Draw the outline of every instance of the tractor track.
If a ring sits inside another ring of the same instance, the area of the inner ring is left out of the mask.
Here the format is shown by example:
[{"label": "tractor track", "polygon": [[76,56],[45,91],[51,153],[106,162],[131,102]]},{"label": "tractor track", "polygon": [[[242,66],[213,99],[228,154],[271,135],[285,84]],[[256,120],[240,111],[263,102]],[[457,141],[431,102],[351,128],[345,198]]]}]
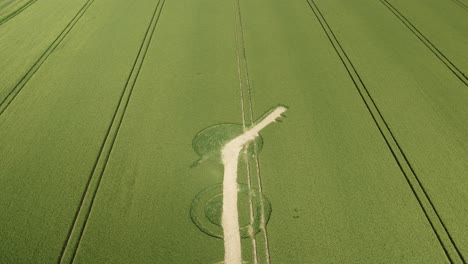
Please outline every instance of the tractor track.
[{"label": "tractor track", "polygon": [[49,57],[56,49],[68,35],[81,18],[86,12],[95,0],[88,0],[77,13],[62,31],[52,43],[48,47],[45,51],[20,80],[10,91],[4,99],[0,103],[0,117],[7,109],[14,100],[26,85],[28,82],[40,68]]},{"label": "tractor track", "polygon": [[468,86],[468,79],[464,72],[460,69],[448,58],[419,30],[411,23],[409,19],[408,19],[390,3],[386,0],[380,0],[380,2],[398,18],[417,38],[451,71],[455,76],[467,86]]},{"label": "tractor track", "polygon": [[3,18],[0,19],[0,26],[4,24],[21,13],[36,2],[38,0],[33,0],[29,1],[22,6],[17,9],[9,14]]},{"label": "tractor track", "polygon": [[73,263],[79,248],[80,243],[90,215],[92,210],[96,195],[98,191],[112,151],[115,142],[122,123],[132,94],[151,42],[163,8],[165,0],[159,0],[157,3],[143,39],[125,85],[122,90],[118,105],[114,113],[111,123],[108,128],[106,135],[101,145],[99,153],[93,167],[92,171],[89,176],[80,204],[76,211],[75,216],[68,235],[59,258],[58,263]]},{"label": "tractor track", "polygon": [[313,0],[306,0],[307,3],[319,22],[323,30],[340,59],[361,98],[378,129],[401,171],[407,183],[422,210],[447,258],[452,263],[466,263],[463,256],[457,246],[445,224],[439,214],[417,174],[397,140],[370,93],[355,67],[340,43],[338,39],[318,7]]}]

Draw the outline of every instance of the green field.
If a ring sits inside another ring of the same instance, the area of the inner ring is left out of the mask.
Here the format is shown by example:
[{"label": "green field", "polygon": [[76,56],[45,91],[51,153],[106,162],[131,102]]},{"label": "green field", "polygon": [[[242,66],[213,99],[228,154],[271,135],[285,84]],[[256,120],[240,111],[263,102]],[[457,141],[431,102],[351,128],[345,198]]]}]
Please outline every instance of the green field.
[{"label": "green field", "polygon": [[238,171],[238,204],[242,257],[245,263],[301,264],[306,263],[468,263],[468,0],[177,0],[0,0],[0,263],[178,263],[222,264],[226,249],[223,240],[223,185],[224,161],[221,151],[227,142],[255,125],[276,105],[287,105],[286,117],[266,128],[240,152]]}]

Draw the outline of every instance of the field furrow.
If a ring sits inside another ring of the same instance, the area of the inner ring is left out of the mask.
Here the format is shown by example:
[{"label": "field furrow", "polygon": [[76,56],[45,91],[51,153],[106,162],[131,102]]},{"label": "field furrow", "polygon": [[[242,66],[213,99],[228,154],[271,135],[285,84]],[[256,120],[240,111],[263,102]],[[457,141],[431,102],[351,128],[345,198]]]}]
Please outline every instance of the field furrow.
[{"label": "field furrow", "polygon": [[402,149],[376,103],[355,67],[330,26],[320,10],[317,6],[314,1],[309,1],[309,5],[322,26],[346,69],[362,99],[386,143],[408,184],[429,223],[445,253],[452,262],[452,256],[458,257],[459,252],[437,211],[424,188]]},{"label": "field furrow", "polygon": [[468,124],[464,121],[468,111],[466,107],[468,92],[465,85],[461,82],[408,30],[391,21],[396,17],[379,3],[369,3],[369,1],[356,1],[351,4],[345,1],[319,1],[316,2],[336,34],[368,89],[370,95],[375,101],[405,156],[405,160],[419,180],[443,224],[442,231],[447,232],[454,251],[453,261],[461,263],[466,255],[466,236],[468,225],[463,224],[468,209],[462,201],[468,200],[465,190],[468,186],[466,175],[468,164],[465,158],[468,154],[468,150],[466,145]]},{"label": "field furrow", "polygon": [[89,1],[82,0],[76,1],[69,0],[65,1],[53,1],[41,1],[26,10],[24,15],[19,17],[13,21],[0,27],[0,62],[0,70],[2,74],[0,81],[0,111],[2,112],[11,99],[24,85],[25,81],[29,80],[28,76],[33,74],[55,47],[73,23],[74,19],[81,13]]},{"label": "field furrow", "polygon": [[148,48],[153,37],[160,14],[164,5],[164,0],[156,2],[153,15],[151,19],[132,68],[120,97],[118,105],[114,113],[103,143],[100,150],[99,155],[95,163],[84,193],[82,199],[66,244],[59,263],[72,263],[74,259],[90,213],[94,203],[94,199],[99,188],[103,173],[107,165],[108,160],[124,117],[131,96],[146,55]]},{"label": "field furrow", "polygon": [[2,242],[0,246],[0,263],[53,263],[59,261],[75,216],[80,207],[81,200],[107,132],[138,53],[157,1],[150,0],[137,2],[103,0],[96,2],[84,15],[71,34],[57,48],[34,75],[0,118],[0,178],[2,183],[0,189],[0,235]]},{"label": "field furrow", "polygon": [[468,11],[468,3],[463,2],[465,1],[459,0],[451,0],[453,3],[466,11]]},{"label": "field furrow", "polygon": [[3,0],[5,1],[0,1],[0,26],[5,23],[19,14],[27,8],[36,2],[37,0]]},{"label": "field furrow", "polygon": [[464,11],[444,1],[418,1],[381,0],[382,3],[388,7],[389,11],[393,12],[398,19],[424,43],[444,64],[451,69],[458,78],[468,86],[468,54],[465,47],[468,46],[468,34],[466,33],[468,28],[468,14]]}]

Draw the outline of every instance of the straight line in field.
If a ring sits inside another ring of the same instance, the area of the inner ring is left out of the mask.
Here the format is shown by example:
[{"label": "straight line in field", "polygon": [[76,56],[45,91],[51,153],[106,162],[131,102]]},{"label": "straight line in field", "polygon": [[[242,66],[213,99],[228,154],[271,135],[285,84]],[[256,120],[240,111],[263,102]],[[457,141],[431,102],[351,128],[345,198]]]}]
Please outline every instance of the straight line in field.
[{"label": "straight line in field", "polygon": [[313,0],[306,0],[308,4],[324,31],[331,44],[335,50],[351,79],[354,85],[384,140],[392,154],[403,175],[422,210],[443,250],[448,259],[452,263],[466,263],[462,255],[451,236],[443,221],[426,191],[423,185],[392,132],[356,69],[346,53],[323,15]]},{"label": "straight line in field", "polygon": [[[244,73],[240,76],[240,81],[242,84],[244,77],[246,82],[247,96],[248,107],[250,122],[249,126],[254,126],[254,115],[250,80],[245,46],[244,33],[241,9],[239,0],[234,0],[235,4],[236,22],[236,44],[238,65],[239,69],[242,69]],[[253,141],[254,151],[255,168],[257,181],[256,184],[259,192],[260,212],[260,231],[263,236],[264,247],[266,263],[270,264],[270,256],[268,240],[268,236],[264,211],[263,191],[260,170],[260,166],[258,156],[258,151],[256,143]],[[246,163],[247,168],[250,206],[252,202],[252,180],[250,168],[250,162]],[[244,123],[247,118],[244,109],[244,98],[245,94],[242,87],[241,99],[243,114]],[[254,253],[254,263],[258,263],[257,246],[253,245]],[[253,242],[256,242],[255,237],[255,233],[251,235]],[[241,74],[242,70],[238,70]],[[252,210],[250,214],[254,214]],[[240,65],[241,61],[243,65]],[[248,157],[245,159],[248,161]]]},{"label": "straight line in field", "polygon": [[461,81],[466,85],[468,85],[468,79],[462,71],[436,47],[433,43],[418,30],[408,19],[391,4],[386,0],[380,0],[380,2],[388,8],[407,28],[427,47],[443,64],[447,66],[452,73]]},{"label": "straight line in field", "polygon": [[[238,39],[239,32],[237,20],[235,23],[236,55],[239,85],[240,102],[241,106],[242,120],[243,132],[247,131],[246,119],[245,104],[244,99],[243,76],[241,66]],[[252,227],[254,224],[254,210],[253,205],[252,182],[252,176],[250,168],[250,164],[248,150],[248,145],[244,150],[243,157],[246,165],[247,175],[247,181],[249,196],[249,222]],[[253,264],[258,264],[257,247],[257,242],[253,230],[249,230],[249,234],[251,241],[252,245],[253,257]]]},{"label": "straight line in field", "polygon": [[[260,164],[258,156],[258,147],[255,141],[253,142],[254,148],[254,157],[256,170],[257,182],[257,187],[259,192],[260,208],[261,225],[260,225],[264,240],[265,246],[266,262],[270,264],[270,256],[268,240],[268,235],[266,227],[266,223],[264,211],[264,207],[262,181],[261,175]],[[248,100],[250,116],[250,125],[253,126],[255,121],[254,118],[253,102],[251,88],[246,52],[244,43],[244,32],[242,22],[242,18],[239,0],[236,0],[238,4],[238,8],[241,37],[241,43],[244,66],[246,74]]]},{"label": "straight line in field", "polygon": [[0,26],[2,25],[19,14],[33,4],[38,0],[32,0],[26,3],[22,6],[13,12],[2,19],[0,19]]},{"label": "straight line in field", "polygon": [[468,11],[468,6],[464,3],[458,0],[451,0],[451,1],[466,11]]},{"label": "straight line in field", "polygon": [[96,160],[92,171],[88,179],[87,185],[82,197],[80,205],[77,209],[73,224],[70,229],[67,240],[64,245],[59,261],[59,263],[73,263],[77,252],[93,206],[104,173],[120,128],[122,123],[132,94],[151,42],[163,8],[165,0],[159,0],[157,3],[134,62],[125,85],[123,89],[116,109],[113,116],[112,121],[108,128],[106,135],[102,143],[99,154]]},{"label": "straight line in field", "polygon": [[57,37],[28,71],[14,87],[10,91],[7,95],[0,103],[0,117],[16,97],[21,91],[27,83],[43,64],[47,59],[55,50],[70,32],[95,0],[88,0],[71,20],[67,25]]},{"label": "straight line in field", "polygon": [[222,222],[225,253],[225,264],[242,264],[241,241],[238,214],[238,181],[238,177],[237,173],[239,158],[242,150],[249,142],[253,141],[259,136],[259,132],[270,124],[275,122],[282,117],[287,108],[283,106],[277,106],[271,110],[269,114],[265,116],[258,122],[240,135],[228,142],[222,149],[222,159],[224,167],[223,186]]}]

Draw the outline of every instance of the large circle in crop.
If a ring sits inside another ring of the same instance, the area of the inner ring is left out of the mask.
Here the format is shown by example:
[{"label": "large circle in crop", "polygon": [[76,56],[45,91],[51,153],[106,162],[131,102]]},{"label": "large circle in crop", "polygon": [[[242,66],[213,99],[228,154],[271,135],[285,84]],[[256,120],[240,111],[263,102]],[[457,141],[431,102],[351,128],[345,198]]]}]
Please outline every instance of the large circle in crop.
[{"label": "large circle in crop", "polygon": [[[199,229],[208,235],[219,238],[223,238],[223,231],[221,223],[222,209],[222,184],[217,184],[209,187],[201,191],[193,200],[190,213],[192,220]],[[254,235],[261,230],[262,218],[263,216],[266,226],[271,214],[271,204],[266,197],[259,193],[257,189],[252,189],[250,193],[247,185],[242,184],[238,184],[238,206],[239,216],[240,234],[242,238],[246,238],[250,237],[249,233],[249,229],[251,229]],[[252,198],[253,218],[253,222],[251,225],[250,212],[250,197]]]}]

